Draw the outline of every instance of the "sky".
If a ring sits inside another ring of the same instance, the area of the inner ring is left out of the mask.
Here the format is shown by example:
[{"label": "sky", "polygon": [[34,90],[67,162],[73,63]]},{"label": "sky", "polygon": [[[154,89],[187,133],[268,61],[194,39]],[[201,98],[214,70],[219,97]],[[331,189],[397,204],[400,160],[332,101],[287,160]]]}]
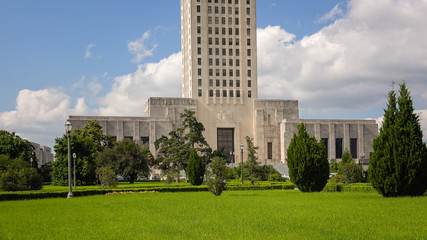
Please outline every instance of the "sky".
[{"label": "sky", "polygon": [[[53,148],[55,138],[64,135],[64,123],[69,115],[143,116],[145,103],[148,97],[181,97],[181,87],[180,0],[131,0],[123,1],[101,0],[84,1],[28,0],[0,0],[0,129],[16,132],[19,136]],[[341,119],[381,119],[386,105],[386,95],[394,85],[405,81],[411,92],[415,108],[420,115],[424,136],[427,136],[427,24],[427,0],[257,0],[258,72],[259,99],[291,99],[299,101],[300,118]]]}]

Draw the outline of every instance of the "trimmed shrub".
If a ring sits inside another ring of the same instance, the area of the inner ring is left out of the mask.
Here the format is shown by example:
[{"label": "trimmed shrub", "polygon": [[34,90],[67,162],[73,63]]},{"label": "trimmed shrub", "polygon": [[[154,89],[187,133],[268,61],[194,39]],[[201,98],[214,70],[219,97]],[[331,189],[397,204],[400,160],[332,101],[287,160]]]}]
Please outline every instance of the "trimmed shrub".
[{"label": "trimmed shrub", "polygon": [[103,167],[98,167],[96,170],[97,178],[100,184],[101,188],[105,189],[108,188],[116,188],[119,182],[113,169],[108,166],[101,166]]},{"label": "trimmed shrub", "polygon": [[208,188],[208,190],[217,196],[220,196],[226,185],[226,161],[223,159],[215,156],[210,164],[207,176],[207,180],[206,184]]},{"label": "trimmed shrub", "polygon": [[322,142],[318,142],[314,137],[310,137],[306,130],[304,123],[298,124],[298,135],[295,133],[287,150],[287,159],[291,181],[296,184],[299,189],[304,192],[317,192],[322,190],[326,184],[329,177],[329,164],[327,159],[327,155],[325,147]]},{"label": "trimmed shrub", "polygon": [[190,157],[186,171],[188,178],[189,182],[193,185],[197,186],[202,184],[203,183],[203,179],[205,172],[205,168],[206,170],[204,163],[202,159],[197,153],[195,149],[192,149],[191,152]]},{"label": "trimmed shrub", "polygon": [[283,177],[279,174],[281,173],[272,173],[274,174],[270,174],[268,177],[268,181],[279,182],[286,182],[286,178]]}]

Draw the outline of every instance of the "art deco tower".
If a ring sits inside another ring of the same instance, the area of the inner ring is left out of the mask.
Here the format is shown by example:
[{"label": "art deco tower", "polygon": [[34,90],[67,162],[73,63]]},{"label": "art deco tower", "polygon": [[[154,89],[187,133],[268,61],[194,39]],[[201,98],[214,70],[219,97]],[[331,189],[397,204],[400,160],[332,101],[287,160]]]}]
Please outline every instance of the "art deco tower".
[{"label": "art deco tower", "polygon": [[257,98],[257,54],[256,31],[256,0],[181,0],[181,35],[183,59],[182,68],[183,79],[182,90],[183,97],[200,99],[204,104],[244,104],[248,100]]}]

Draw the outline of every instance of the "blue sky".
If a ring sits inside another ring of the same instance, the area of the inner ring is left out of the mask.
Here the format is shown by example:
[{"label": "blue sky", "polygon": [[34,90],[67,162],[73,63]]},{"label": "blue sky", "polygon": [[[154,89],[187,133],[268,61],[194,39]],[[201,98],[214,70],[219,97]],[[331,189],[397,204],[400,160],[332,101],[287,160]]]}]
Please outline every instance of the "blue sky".
[{"label": "blue sky", "polygon": [[[106,0],[82,1],[10,1],[0,0],[0,129],[16,132],[26,138],[53,147],[54,138],[63,134],[63,123],[69,114],[110,115],[143,115],[143,104],[149,96],[180,96],[180,0],[110,1]],[[427,9],[427,1],[409,0],[351,0],[347,1],[329,0],[320,1],[316,0],[297,1],[293,0],[258,0],[257,5],[259,90],[262,98],[299,99],[301,118],[377,118],[382,117],[386,93],[390,90],[392,81],[406,80],[413,94],[416,109],[427,114],[427,42],[427,31],[423,25],[427,20],[425,13]]]}]

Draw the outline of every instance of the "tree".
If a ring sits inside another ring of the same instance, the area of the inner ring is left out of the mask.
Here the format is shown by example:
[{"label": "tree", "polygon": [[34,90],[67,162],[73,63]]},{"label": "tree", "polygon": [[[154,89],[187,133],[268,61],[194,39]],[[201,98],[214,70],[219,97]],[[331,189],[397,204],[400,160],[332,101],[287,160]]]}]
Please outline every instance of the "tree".
[{"label": "tree", "polygon": [[217,196],[220,196],[226,185],[226,160],[222,158],[216,157],[214,157],[209,165],[208,169],[207,180],[206,184],[208,188],[208,190]]},{"label": "tree", "polygon": [[246,166],[247,171],[248,175],[248,179],[249,179],[252,185],[253,185],[255,181],[257,181],[262,180],[260,176],[262,173],[261,169],[258,162],[257,151],[259,147],[253,145],[253,138],[246,136],[246,142],[248,154],[247,162],[244,164],[244,168]]},{"label": "tree", "polygon": [[142,145],[129,139],[123,139],[115,144],[113,148],[106,148],[98,154],[96,161],[98,168],[106,166],[114,170],[116,174],[120,175],[125,179],[132,183],[140,176],[146,176],[150,173],[149,164],[152,157],[149,149],[146,145]]},{"label": "tree", "polygon": [[301,191],[306,192],[314,192],[321,191],[326,184],[329,176],[329,166],[325,147],[322,142],[318,142],[314,137],[310,137],[306,130],[304,123],[298,124],[298,134],[294,134],[294,135],[287,150],[287,160],[291,181],[296,184]]},{"label": "tree", "polygon": [[181,123],[182,126],[169,133],[169,137],[163,136],[155,141],[155,146],[157,153],[157,157],[154,161],[154,165],[162,171],[166,176],[169,171],[178,172],[182,170],[186,171],[192,149],[196,149],[197,152],[201,154],[206,165],[209,161],[209,158],[212,151],[208,144],[203,136],[203,132],[205,129],[202,123],[198,122],[195,116],[195,111],[185,110],[181,115],[182,122]]},{"label": "tree", "polygon": [[198,155],[195,149],[192,149],[190,156],[189,162],[187,168],[187,174],[189,182],[193,185],[200,185],[203,183],[203,179],[205,172],[205,168],[206,170],[203,160]]},{"label": "tree", "polygon": [[338,170],[338,174],[342,175],[345,182],[346,181],[354,183],[357,182],[361,182],[363,178],[363,171],[361,166],[356,165],[356,164],[353,159],[351,153],[350,153],[347,148],[343,153],[341,162],[339,163]]},{"label": "tree", "polygon": [[108,188],[113,188],[117,186],[119,182],[117,178],[117,174],[114,171],[110,166],[104,166],[96,168],[97,179],[101,185],[101,188],[105,189]]},{"label": "tree", "polygon": [[423,135],[421,129],[418,115],[414,113],[413,104],[410,94],[404,81],[399,87],[399,95],[397,99],[395,90],[393,88],[388,94],[388,100],[387,107],[384,111],[384,120],[378,136],[374,140],[373,147],[374,151],[370,159],[369,174],[370,181],[375,189],[381,194],[386,197],[409,196],[416,196],[423,195],[427,188],[427,148],[425,144],[422,140]]},{"label": "tree", "polygon": [[[76,184],[81,185],[96,184],[95,162],[96,154],[109,146],[114,144],[112,137],[108,135],[104,135],[102,132],[102,127],[98,124],[96,120],[92,120],[82,129],[74,129],[71,135],[70,140],[71,152],[76,154],[77,157],[76,162]],[[52,184],[57,185],[68,185],[68,146],[67,137],[64,133],[63,137],[54,139],[56,143],[54,147],[56,160],[53,162],[52,169]]]},{"label": "tree", "polygon": [[32,157],[34,166],[37,166],[37,158],[33,154],[34,148],[28,140],[25,140],[16,135],[15,132],[10,133],[4,130],[0,130],[0,155],[6,155],[12,160],[16,159],[20,159],[30,164],[30,160]]}]

